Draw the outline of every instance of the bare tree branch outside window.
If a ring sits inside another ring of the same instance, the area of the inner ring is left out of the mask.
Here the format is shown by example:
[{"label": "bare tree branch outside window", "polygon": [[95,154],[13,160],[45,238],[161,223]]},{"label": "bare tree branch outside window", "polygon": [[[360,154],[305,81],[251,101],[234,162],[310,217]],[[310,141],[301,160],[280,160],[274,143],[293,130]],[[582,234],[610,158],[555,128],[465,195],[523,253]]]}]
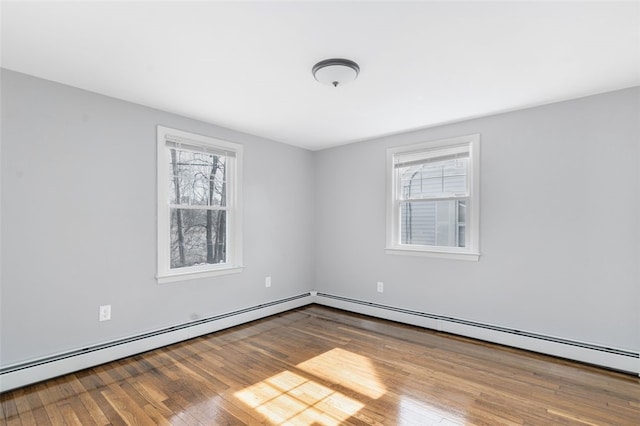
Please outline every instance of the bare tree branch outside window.
[{"label": "bare tree branch outside window", "polygon": [[227,213],[226,190],[226,157],[223,156],[171,148],[171,193],[170,198],[171,268],[177,268],[208,264],[224,263],[226,259],[226,217]]}]

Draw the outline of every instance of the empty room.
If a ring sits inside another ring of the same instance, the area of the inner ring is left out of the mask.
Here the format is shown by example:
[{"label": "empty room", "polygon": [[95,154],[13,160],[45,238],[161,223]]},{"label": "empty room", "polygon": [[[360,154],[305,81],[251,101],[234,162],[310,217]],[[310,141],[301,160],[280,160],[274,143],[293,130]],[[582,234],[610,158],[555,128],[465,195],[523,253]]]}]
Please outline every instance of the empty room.
[{"label": "empty room", "polygon": [[501,2],[469,1],[1,1],[0,6],[0,425],[640,425],[640,1]]}]

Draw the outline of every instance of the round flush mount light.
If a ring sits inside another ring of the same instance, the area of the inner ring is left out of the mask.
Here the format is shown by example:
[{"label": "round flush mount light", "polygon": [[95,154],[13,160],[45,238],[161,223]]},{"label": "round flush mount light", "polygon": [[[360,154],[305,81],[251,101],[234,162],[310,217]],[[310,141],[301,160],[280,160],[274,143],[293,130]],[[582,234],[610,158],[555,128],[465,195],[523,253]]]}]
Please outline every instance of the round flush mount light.
[{"label": "round flush mount light", "polygon": [[344,59],[334,58],[321,61],[314,65],[312,69],[312,73],[314,77],[318,82],[335,87],[348,83],[356,79],[360,70],[358,64],[350,60]]}]

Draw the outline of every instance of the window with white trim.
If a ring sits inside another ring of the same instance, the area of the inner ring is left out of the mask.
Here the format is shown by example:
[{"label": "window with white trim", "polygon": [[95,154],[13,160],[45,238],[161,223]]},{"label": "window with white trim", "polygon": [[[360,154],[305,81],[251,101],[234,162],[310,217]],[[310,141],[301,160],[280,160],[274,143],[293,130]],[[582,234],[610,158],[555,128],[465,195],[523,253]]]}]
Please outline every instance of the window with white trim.
[{"label": "window with white trim", "polygon": [[479,260],[479,152],[480,138],[478,134],[414,145],[387,149],[387,254],[410,254],[470,260]]},{"label": "window with white trim", "polygon": [[158,155],[157,159],[158,181],[158,282],[168,282],[237,272],[241,272],[242,264],[241,205],[242,145],[169,128],[157,126]]}]

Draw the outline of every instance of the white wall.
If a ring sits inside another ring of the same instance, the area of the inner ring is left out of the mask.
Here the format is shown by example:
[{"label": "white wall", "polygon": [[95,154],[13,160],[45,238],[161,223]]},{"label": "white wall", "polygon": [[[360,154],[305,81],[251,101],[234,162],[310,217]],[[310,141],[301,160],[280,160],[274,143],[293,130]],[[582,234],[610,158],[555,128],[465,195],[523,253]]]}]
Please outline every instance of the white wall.
[{"label": "white wall", "polygon": [[[10,71],[2,70],[2,239],[0,367],[95,344],[299,294],[309,290],[312,273],[313,205],[313,154],[308,151]],[[244,271],[239,274],[160,285],[156,281],[156,131],[157,124],[241,143],[245,146],[244,183]],[[98,323],[98,306],[112,304],[112,321]],[[265,289],[264,276],[272,275],[273,287]]]},{"label": "white wall", "polygon": [[[640,88],[636,88],[457,123],[316,152],[316,195],[317,215],[314,287],[321,292],[413,310],[634,351],[640,350]],[[385,254],[385,148],[475,133],[481,133],[481,161],[480,262],[471,262]],[[376,293],[376,281],[384,281],[384,293]]]}]

